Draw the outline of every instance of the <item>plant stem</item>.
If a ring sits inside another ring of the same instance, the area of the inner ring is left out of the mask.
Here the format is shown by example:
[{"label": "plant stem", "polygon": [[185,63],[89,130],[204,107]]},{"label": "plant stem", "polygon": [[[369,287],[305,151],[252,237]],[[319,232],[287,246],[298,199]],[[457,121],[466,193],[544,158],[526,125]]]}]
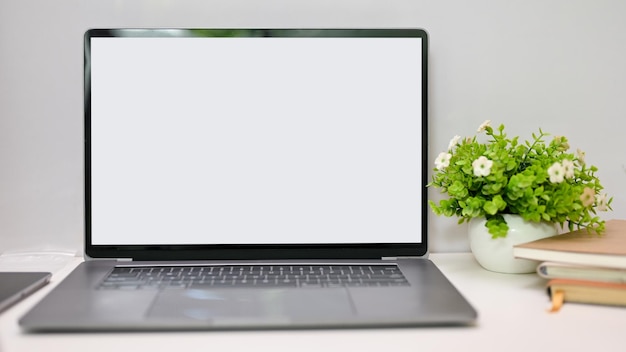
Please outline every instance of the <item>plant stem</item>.
[{"label": "plant stem", "polygon": [[534,149],[537,144],[538,143],[543,140],[543,138],[548,134],[544,133],[540,128],[539,131],[539,136],[535,137],[532,144],[529,147],[526,151],[521,162],[520,163],[517,171],[519,172],[523,167],[526,163],[526,161],[530,153],[530,151]]}]

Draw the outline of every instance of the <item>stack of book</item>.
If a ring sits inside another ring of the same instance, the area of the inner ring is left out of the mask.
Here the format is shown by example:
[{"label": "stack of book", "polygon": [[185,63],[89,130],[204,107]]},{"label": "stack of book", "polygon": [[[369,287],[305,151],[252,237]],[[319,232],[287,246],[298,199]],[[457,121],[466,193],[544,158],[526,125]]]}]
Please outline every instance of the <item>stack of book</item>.
[{"label": "stack of book", "polygon": [[582,229],[548,238],[517,245],[513,248],[513,253],[516,258],[530,259],[540,261],[537,270],[539,275],[547,279],[547,289],[552,301],[552,311],[558,311],[564,302],[570,302],[607,305],[626,306],[626,220],[607,220],[606,225],[606,230],[600,235]]}]

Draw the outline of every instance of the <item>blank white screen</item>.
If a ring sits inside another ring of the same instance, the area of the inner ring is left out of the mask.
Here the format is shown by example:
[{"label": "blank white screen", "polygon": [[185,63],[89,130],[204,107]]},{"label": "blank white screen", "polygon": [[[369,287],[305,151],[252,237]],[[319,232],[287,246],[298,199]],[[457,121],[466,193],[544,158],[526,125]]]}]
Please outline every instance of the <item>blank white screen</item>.
[{"label": "blank white screen", "polygon": [[421,219],[421,41],[415,38],[91,38],[91,101],[92,243],[96,245],[125,244],[411,243],[420,241]]}]

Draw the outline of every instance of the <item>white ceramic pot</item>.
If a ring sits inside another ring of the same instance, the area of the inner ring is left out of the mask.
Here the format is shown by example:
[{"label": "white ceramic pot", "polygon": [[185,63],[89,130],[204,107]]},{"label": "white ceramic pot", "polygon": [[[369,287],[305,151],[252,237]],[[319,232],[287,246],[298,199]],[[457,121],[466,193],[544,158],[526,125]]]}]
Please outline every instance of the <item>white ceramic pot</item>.
[{"label": "white ceramic pot", "polygon": [[470,220],[468,230],[470,249],[481,266],[488,270],[503,273],[534,273],[539,262],[531,260],[513,258],[513,246],[517,244],[528,242],[555,235],[558,233],[557,228],[554,224],[545,222],[538,223],[525,221],[520,215],[503,214],[509,229],[506,237],[493,238],[485,226],[486,220],[483,218],[475,218]]}]

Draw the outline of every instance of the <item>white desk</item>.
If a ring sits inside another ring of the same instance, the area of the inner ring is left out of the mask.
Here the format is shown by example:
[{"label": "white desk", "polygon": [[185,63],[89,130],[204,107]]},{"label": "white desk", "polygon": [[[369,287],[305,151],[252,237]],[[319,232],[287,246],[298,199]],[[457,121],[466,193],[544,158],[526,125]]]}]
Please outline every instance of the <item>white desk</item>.
[{"label": "white desk", "polygon": [[626,308],[586,305],[566,304],[559,313],[546,313],[549,303],[544,287],[544,280],[533,274],[516,275],[491,273],[481,268],[470,254],[432,254],[431,258],[479,311],[478,323],[471,327],[391,329],[284,331],[181,332],[133,333],[28,334],[21,332],[16,320],[39,300],[80,262],[80,258],[72,259],[54,273],[51,283],[22,302],[0,315],[0,352],[28,351],[176,351],[240,351],[244,350],[265,351],[385,351],[498,351],[586,351],[603,349],[623,351],[626,321]]}]

